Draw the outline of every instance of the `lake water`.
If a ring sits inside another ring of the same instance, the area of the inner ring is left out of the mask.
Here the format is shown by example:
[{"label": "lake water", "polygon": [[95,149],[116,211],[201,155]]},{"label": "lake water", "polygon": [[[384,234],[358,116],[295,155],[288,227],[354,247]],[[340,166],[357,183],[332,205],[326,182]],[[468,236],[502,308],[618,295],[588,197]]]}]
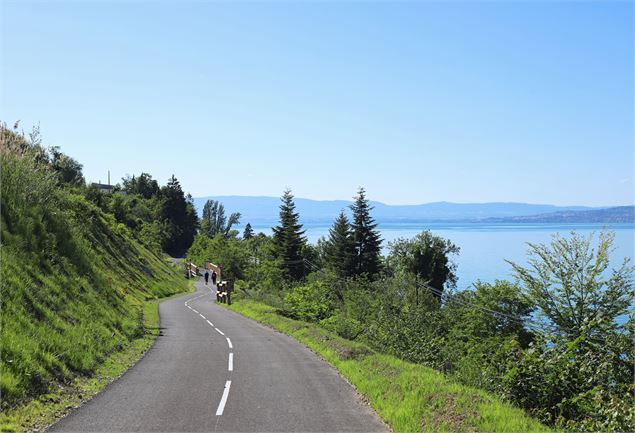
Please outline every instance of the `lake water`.
[{"label": "lake water", "polygon": [[[387,254],[388,243],[398,238],[410,238],[427,229],[438,235],[450,240],[462,249],[455,260],[458,265],[458,288],[465,288],[478,279],[487,282],[492,282],[496,279],[512,279],[510,266],[505,259],[521,264],[526,264],[527,243],[549,243],[553,235],[558,233],[562,236],[568,236],[572,230],[586,236],[605,227],[615,232],[615,251],[611,256],[611,265],[617,268],[625,257],[633,259],[635,251],[635,224],[506,224],[399,222],[383,223],[379,221],[379,226],[384,242],[383,254]],[[314,243],[322,236],[328,237],[330,224],[316,223],[304,225],[309,243]],[[262,226],[254,225],[254,231],[271,234],[270,226]]]}]

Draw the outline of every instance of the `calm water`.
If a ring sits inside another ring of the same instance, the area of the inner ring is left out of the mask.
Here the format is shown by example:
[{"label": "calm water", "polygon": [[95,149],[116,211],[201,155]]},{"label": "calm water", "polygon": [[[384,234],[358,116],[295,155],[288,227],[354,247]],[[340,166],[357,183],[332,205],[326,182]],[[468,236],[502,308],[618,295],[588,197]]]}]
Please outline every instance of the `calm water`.
[{"label": "calm water", "polygon": [[[427,228],[435,234],[448,239],[461,248],[461,253],[454,259],[458,265],[458,288],[465,288],[478,279],[489,282],[499,279],[511,279],[511,266],[504,261],[506,259],[522,264],[526,264],[527,243],[549,243],[553,234],[567,235],[574,231],[586,236],[605,227],[615,231],[615,251],[611,257],[611,262],[614,267],[619,266],[625,257],[633,258],[635,254],[635,224],[488,224],[466,223],[378,223],[384,242],[384,254],[386,254],[388,242],[401,238],[411,238]],[[322,236],[328,237],[329,224],[304,224],[309,242],[314,243]],[[270,233],[270,227],[254,226],[255,231]]]}]

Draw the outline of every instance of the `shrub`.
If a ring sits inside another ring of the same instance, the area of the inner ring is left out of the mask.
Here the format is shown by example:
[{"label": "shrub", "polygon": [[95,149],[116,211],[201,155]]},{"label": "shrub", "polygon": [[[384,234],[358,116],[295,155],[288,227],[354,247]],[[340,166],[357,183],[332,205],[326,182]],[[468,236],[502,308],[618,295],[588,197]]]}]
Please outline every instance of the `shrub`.
[{"label": "shrub", "polygon": [[316,322],[324,319],[330,316],[334,308],[334,304],[331,298],[331,293],[327,285],[319,281],[303,285],[297,286],[284,296],[284,301],[282,313],[286,316],[301,320],[312,322]]},{"label": "shrub", "polygon": [[336,333],[342,337],[350,340],[354,340],[363,332],[365,328],[363,324],[356,320],[340,313],[329,317],[320,321],[319,324],[326,329]]}]

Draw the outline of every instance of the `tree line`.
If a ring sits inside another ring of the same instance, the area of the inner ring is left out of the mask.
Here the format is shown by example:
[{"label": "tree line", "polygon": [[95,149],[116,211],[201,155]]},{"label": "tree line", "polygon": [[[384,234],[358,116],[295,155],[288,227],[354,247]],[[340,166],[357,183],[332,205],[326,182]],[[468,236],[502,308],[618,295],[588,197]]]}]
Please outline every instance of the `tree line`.
[{"label": "tree line", "polygon": [[199,222],[190,194],[185,194],[178,180],[173,174],[163,187],[148,173],[142,173],[138,176],[127,176],[112,188],[112,194],[102,192],[97,185],[87,183],[82,172],[83,165],[70,156],[65,154],[56,146],[44,147],[39,126],[34,127],[29,134],[18,133],[19,121],[11,129],[2,124],[2,133],[25,137],[24,139],[11,141],[12,151],[21,154],[32,153],[37,163],[51,170],[59,186],[83,195],[103,211],[113,215],[117,221],[131,229],[132,234],[156,252],[163,252],[176,257],[182,256],[191,245],[199,227]]},{"label": "tree line", "polygon": [[345,338],[361,341],[379,351],[440,370],[464,383],[496,393],[547,424],[568,431],[631,431],[635,420],[633,373],[634,354],[633,339],[633,268],[627,259],[620,267],[610,270],[609,261],[614,236],[608,231],[589,238],[573,233],[568,237],[555,237],[550,244],[528,245],[528,266],[510,263],[515,281],[474,282],[469,290],[456,291],[456,261],[460,249],[450,241],[425,230],[410,239],[399,239],[387,245],[387,253],[382,255],[382,240],[364,189],[360,188],[347,212],[343,209],[333,222],[327,236],[310,245],[289,189],[282,194],[278,223],[270,235],[255,233],[248,223],[240,239],[237,231],[197,235],[187,255],[194,261],[212,260],[223,267],[223,277],[236,280],[236,299],[251,298],[275,306],[282,315],[317,323]]}]

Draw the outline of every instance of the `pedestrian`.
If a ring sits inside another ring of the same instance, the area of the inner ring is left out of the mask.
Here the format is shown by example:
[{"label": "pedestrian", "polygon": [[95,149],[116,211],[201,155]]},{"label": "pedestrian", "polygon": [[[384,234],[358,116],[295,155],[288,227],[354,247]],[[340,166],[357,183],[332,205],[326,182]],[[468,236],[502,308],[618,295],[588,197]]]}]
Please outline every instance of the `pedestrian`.
[{"label": "pedestrian", "polygon": [[209,278],[209,273],[206,269],[206,271],[204,275],[205,283],[207,286]]},{"label": "pedestrian", "polygon": [[213,285],[217,285],[216,284],[217,275],[215,271],[212,271],[212,272],[211,276]]}]

